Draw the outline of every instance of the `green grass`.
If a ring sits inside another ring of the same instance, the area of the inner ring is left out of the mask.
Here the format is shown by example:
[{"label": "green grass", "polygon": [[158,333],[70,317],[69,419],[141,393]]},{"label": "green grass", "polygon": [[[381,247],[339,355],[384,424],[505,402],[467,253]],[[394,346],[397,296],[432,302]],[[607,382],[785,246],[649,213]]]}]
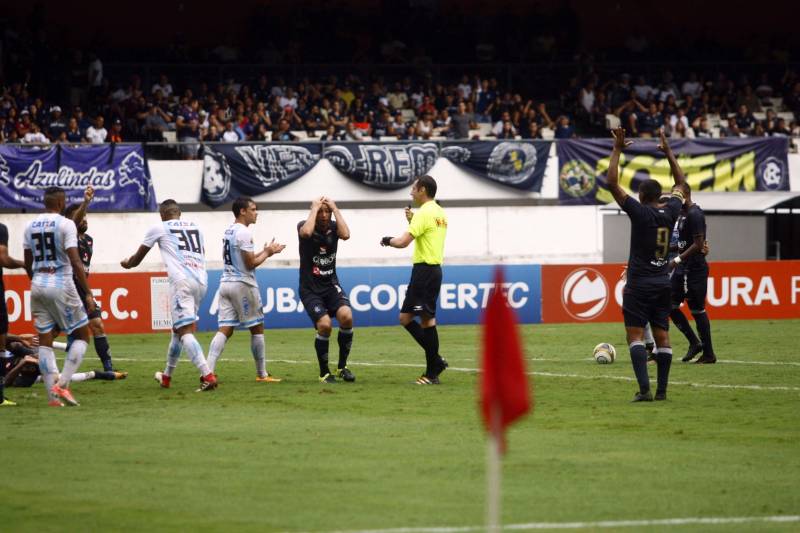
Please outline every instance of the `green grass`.
[{"label": "green grass", "polygon": [[[357,329],[351,360],[357,383],[322,386],[317,382],[312,330],[270,330],[266,333],[269,369],[286,380],[277,384],[255,384],[247,332],[236,333],[217,368],[222,386],[212,393],[196,394],[197,372],[186,359],[180,363],[171,389],[161,390],[151,376],[162,367],[167,338],[164,334],[110,337],[118,367],[131,371],[128,381],[76,383],[72,389],[83,406],[71,409],[47,408],[42,386],[6,391],[21,406],[0,411],[4,483],[0,515],[3,531],[322,531],[434,526],[478,526],[484,521],[485,440],[476,409],[476,372],[477,361],[478,327],[440,327],[442,352],[452,364],[440,387],[418,387],[410,384],[421,371],[422,353],[400,327]],[[535,372],[535,413],[512,428],[504,467],[503,522],[512,523],[800,515],[800,321],[713,322],[719,365],[674,364],[668,402],[629,404],[635,390],[621,324],[524,326],[528,370]],[[627,528],[632,530],[729,531],[797,531],[798,522]],[[592,346],[604,340],[618,347],[618,362],[603,367],[590,360]],[[673,332],[677,361],[687,344]],[[91,349],[82,368],[99,366]],[[709,385],[761,386],[757,388],[722,388]],[[211,335],[199,334],[206,348]]]}]

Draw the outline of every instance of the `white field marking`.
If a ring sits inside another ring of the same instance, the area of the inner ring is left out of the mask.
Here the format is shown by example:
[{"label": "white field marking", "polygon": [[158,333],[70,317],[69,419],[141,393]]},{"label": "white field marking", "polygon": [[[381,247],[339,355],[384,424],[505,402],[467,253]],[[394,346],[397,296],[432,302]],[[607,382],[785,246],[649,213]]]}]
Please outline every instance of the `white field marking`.
[{"label": "white field marking", "polygon": [[[585,522],[536,522],[504,525],[501,529],[511,531],[536,530],[587,529],[665,526],[701,525],[717,525],[759,523],[789,523],[800,522],[800,515],[778,515],[776,516],[746,517],[698,517],[659,519],[625,520]],[[408,527],[385,529],[334,531],[327,533],[462,533],[484,531],[486,526],[463,526],[459,527]]]},{"label": "white field marking", "polygon": [[[740,384],[708,384],[683,381],[670,381],[670,385],[684,385],[699,388],[734,389],[765,391],[781,391],[800,392],[800,387],[788,386],[771,386]],[[527,373],[527,375],[560,378],[597,380],[599,379],[634,382],[636,378],[628,376],[602,375],[590,375],[570,373],[560,373],[536,371]],[[379,367],[424,368],[423,364],[405,363],[371,362],[350,362],[349,365],[354,366]],[[306,360],[268,359],[267,363],[302,364],[309,364],[316,363],[316,361]],[[154,362],[163,363],[165,359],[144,359],[115,357],[114,360],[119,361]],[[449,366],[448,371],[472,373],[478,373],[479,369],[473,368]],[[252,363],[252,359],[244,359],[235,358],[229,359],[221,358],[218,362]]]}]

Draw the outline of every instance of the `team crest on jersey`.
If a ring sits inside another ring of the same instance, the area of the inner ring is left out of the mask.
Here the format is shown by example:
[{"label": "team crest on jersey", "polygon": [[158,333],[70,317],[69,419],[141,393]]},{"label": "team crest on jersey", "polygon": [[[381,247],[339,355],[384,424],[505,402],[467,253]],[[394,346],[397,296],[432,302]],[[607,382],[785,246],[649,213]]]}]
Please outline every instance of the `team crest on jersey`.
[{"label": "team crest on jersey", "polygon": [[788,175],[785,162],[775,156],[771,156],[760,162],[756,170],[757,179],[762,183],[764,188],[768,190],[781,190],[785,189],[785,182]]},{"label": "team crest on jersey", "polygon": [[537,152],[535,147],[528,143],[521,143],[503,142],[496,145],[492,150],[487,163],[487,173],[489,177],[502,183],[511,184],[518,184],[528,179],[535,171],[537,160]]},{"label": "team crest on jersey", "polygon": [[562,166],[559,176],[559,180],[560,188],[567,194],[573,197],[582,197],[588,194],[594,189],[596,181],[594,172],[591,166],[583,160],[570,160]]}]

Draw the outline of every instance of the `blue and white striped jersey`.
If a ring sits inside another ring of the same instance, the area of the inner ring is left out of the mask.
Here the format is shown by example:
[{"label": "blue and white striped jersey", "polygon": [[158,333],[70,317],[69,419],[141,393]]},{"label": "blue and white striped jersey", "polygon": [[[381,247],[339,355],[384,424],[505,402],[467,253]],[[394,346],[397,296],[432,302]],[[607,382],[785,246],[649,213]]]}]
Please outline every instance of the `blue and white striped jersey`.
[{"label": "blue and white striped jersey", "polygon": [[242,251],[253,252],[254,248],[252,233],[248,227],[238,222],[231,225],[225,232],[223,238],[223,252],[224,268],[221,280],[223,282],[238,281],[252,286],[257,287],[257,283],[255,275],[255,270],[248,269],[245,265],[242,255]]},{"label": "blue and white striped jersey", "polygon": [[32,268],[33,272],[32,284],[37,286],[63,288],[67,282],[72,283],[73,269],[66,249],[78,247],[77,229],[73,221],[55,213],[45,213],[40,215],[27,226],[24,235],[23,248],[31,251],[33,258]]},{"label": "blue and white striped jersey", "polygon": [[203,235],[199,228],[194,222],[171,219],[152,227],[147,233],[143,241],[143,245],[151,248],[157,243],[167,269],[169,280],[173,283],[187,279],[193,280],[203,285],[207,285],[207,278]]}]

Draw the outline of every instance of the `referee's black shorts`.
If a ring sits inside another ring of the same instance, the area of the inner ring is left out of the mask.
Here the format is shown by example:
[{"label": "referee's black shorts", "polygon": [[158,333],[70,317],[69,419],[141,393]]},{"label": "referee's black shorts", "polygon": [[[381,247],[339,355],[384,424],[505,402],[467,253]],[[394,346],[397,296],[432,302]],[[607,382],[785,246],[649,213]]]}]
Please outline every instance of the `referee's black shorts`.
[{"label": "referee's black shorts", "polygon": [[431,265],[424,263],[417,263],[413,265],[411,279],[400,312],[418,315],[423,314],[434,317],[436,313],[436,305],[440,291],[442,279],[442,272],[441,265]]},{"label": "referee's black shorts", "polygon": [[90,320],[98,318],[101,318],[101,310],[100,305],[95,302],[95,310],[91,312],[87,309],[86,298],[85,299],[86,294],[81,288],[79,284],[75,281],[75,286],[84,308],[87,314],[88,319]]}]

